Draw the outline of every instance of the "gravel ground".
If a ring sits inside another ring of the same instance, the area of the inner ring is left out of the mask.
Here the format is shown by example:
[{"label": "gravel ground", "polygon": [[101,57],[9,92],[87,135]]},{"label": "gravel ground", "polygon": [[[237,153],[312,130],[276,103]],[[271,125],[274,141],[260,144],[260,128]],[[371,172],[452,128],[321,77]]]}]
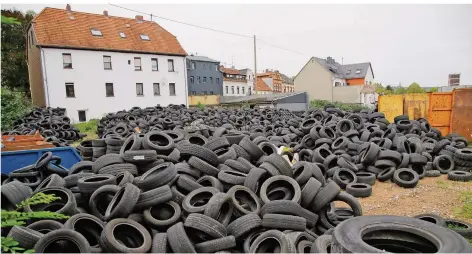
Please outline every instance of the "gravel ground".
[{"label": "gravel ground", "polygon": [[373,187],[373,193],[371,197],[359,199],[363,209],[364,215],[389,215],[412,216],[424,213],[434,213],[438,214],[444,218],[453,218],[463,220],[472,223],[472,215],[470,210],[464,209],[464,206],[472,207],[472,182],[456,182],[447,180],[446,174],[439,177],[433,178],[425,178],[420,181],[416,188],[410,189],[402,188],[391,182],[377,182]]}]

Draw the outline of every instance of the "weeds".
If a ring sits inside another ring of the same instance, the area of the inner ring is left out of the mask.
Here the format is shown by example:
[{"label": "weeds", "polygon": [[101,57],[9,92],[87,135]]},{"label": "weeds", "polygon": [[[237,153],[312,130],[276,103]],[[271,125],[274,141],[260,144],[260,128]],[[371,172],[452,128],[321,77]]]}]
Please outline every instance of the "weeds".
[{"label": "weeds", "polygon": [[449,185],[444,181],[440,179],[441,180],[437,180],[436,182],[439,188],[443,189],[447,189]]},{"label": "weeds", "polygon": [[311,101],[310,102],[310,108],[319,108],[323,109],[326,105],[332,105],[342,110],[359,111],[364,109],[368,109],[368,107],[360,104],[353,104],[337,102],[332,102],[324,100],[313,100]]}]

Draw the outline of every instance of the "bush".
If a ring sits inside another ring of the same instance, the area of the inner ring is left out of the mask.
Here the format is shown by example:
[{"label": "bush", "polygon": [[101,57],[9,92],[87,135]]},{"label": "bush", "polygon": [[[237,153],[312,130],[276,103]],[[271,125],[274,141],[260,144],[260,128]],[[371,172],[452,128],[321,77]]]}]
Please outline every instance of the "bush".
[{"label": "bush", "polygon": [[85,133],[96,133],[99,121],[98,119],[91,119],[87,122],[85,122],[74,124],[74,125],[80,132]]},{"label": "bush", "polygon": [[341,109],[342,110],[359,111],[365,109],[369,109],[368,107],[360,104],[355,104],[336,102],[332,102],[324,100],[312,100],[310,103],[310,108],[319,108],[323,109],[326,105],[333,105],[337,108]]},{"label": "bush", "polygon": [[0,93],[1,91],[1,125],[3,130],[7,130],[13,128],[13,122],[18,119],[22,117],[30,111],[31,111],[33,107],[31,102],[26,98],[28,98],[24,92],[20,92],[7,88],[2,87]]}]

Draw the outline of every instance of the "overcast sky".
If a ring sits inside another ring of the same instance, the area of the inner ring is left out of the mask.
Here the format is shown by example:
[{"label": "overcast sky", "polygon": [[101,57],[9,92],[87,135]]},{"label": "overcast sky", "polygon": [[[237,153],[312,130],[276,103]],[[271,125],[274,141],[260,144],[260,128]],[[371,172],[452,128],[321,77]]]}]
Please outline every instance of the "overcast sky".
[{"label": "overcast sky", "polygon": [[[217,5],[213,4],[189,5],[146,5],[134,4],[122,6],[148,13],[193,24],[250,36],[255,35],[262,40],[303,54],[285,51],[262,42],[257,41],[257,66],[259,71],[265,69],[277,69],[290,76],[295,76],[312,56],[324,58],[331,55],[336,61],[345,63],[371,62],[374,70],[375,80],[384,83],[405,86],[415,81],[424,86],[436,86],[447,85],[448,73],[461,73],[461,85],[472,85],[472,5]],[[229,67],[233,64],[237,68],[254,68],[253,39],[244,38],[205,30],[155,18],[153,19],[177,37],[187,52],[210,57],[220,61]],[[108,9],[109,15],[133,18],[137,13],[108,5],[84,5],[72,4],[72,10],[99,14]],[[65,8],[65,5],[11,5],[3,4],[2,8],[15,8],[22,11],[32,10],[38,13],[45,7]],[[148,21],[151,16],[144,16]]]}]

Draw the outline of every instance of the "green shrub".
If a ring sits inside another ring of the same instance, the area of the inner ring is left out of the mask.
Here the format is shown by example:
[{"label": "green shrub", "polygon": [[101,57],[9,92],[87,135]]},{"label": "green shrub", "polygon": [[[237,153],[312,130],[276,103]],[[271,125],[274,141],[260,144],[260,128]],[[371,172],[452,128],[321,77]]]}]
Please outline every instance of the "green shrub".
[{"label": "green shrub", "polygon": [[79,131],[84,133],[91,132],[96,133],[97,131],[99,120],[97,119],[90,119],[88,122],[84,122],[75,124],[74,125]]},{"label": "green shrub", "polygon": [[32,103],[26,98],[28,98],[25,93],[12,90],[12,89],[2,87],[0,91],[1,93],[1,125],[3,130],[7,130],[13,128],[13,122],[18,119],[22,117],[27,113],[33,108]]},{"label": "green shrub", "polygon": [[327,105],[333,105],[337,108],[341,109],[342,110],[346,110],[355,111],[359,110],[368,109],[368,107],[360,104],[353,104],[337,102],[332,102],[325,100],[312,100],[310,103],[310,108],[318,108],[322,109]]},{"label": "green shrub", "polygon": [[202,110],[205,108],[205,104],[204,106],[201,102],[198,102],[197,107],[198,108]]}]

